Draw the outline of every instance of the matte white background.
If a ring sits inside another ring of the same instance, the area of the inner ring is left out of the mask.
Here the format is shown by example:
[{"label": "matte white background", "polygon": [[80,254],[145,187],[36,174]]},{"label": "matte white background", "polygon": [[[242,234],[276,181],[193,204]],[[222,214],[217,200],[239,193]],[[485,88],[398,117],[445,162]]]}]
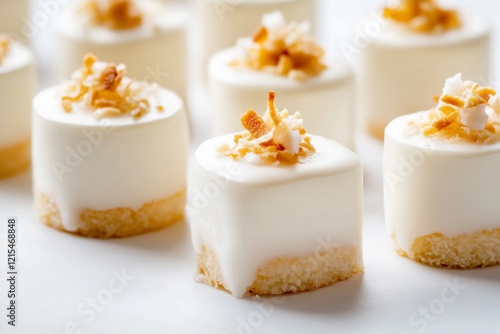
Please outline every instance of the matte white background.
[{"label": "matte white background", "polygon": [[[0,183],[0,246],[0,333],[46,334],[65,333],[124,333],[221,333],[429,333],[498,333],[500,329],[500,267],[465,271],[436,269],[420,265],[396,255],[385,232],[382,205],[381,143],[359,133],[358,150],[365,166],[365,220],[364,237],[365,273],[345,282],[313,292],[273,299],[265,298],[237,299],[228,294],[194,282],[195,256],[192,250],[186,225],[181,224],[166,230],[130,239],[105,241],[75,237],[47,228],[36,221],[32,209],[30,172]],[[384,1],[356,0],[321,0],[319,4],[319,37],[332,49],[338,49],[339,43],[352,43],[356,27],[361,27],[371,11],[381,7]],[[18,326],[14,329],[5,326],[6,283],[3,278],[5,258],[5,223],[7,216],[17,216],[19,220],[19,295]],[[193,82],[190,103],[193,118],[194,146],[209,136],[209,112],[207,94],[199,83]],[[42,28],[32,42],[39,60],[42,80],[40,88],[49,84],[47,79],[51,66],[51,41],[49,24]],[[492,0],[472,1],[447,1],[490,19],[495,32],[500,28],[497,17],[500,7],[498,2]],[[120,292],[109,293],[109,284],[114,282],[114,271],[123,271],[133,277]],[[87,303],[98,296],[105,304],[90,320]],[[495,48],[493,60],[497,59],[499,40],[495,34]],[[455,282],[462,288],[453,293],[448,287]],[[498,78],[495,65],[492,79]]]}]

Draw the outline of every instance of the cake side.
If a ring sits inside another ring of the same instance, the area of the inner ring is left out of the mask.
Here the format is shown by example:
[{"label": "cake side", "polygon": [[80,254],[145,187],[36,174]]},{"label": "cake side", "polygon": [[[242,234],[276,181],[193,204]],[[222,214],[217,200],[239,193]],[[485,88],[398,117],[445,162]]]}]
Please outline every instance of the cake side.
[{"label": "cake side", "polygon": [[[363,266],[359,261],[358,249],[351,247],[336,247],[316,254],[312,254],[305,257],[279,258],[273,260],[258,268],[255,280],[247,289],[246,294],[255,295],[280,295],[286,293],[295,293],[315,290],[349,278],[363,271]],[[199,275],[197,279],[201,282],[214,287],[227,290],[224,285],[224,278],[215,252],[204,246],[198,257],[198,267]]]},{"label": "cake side", "polygon": [[169,197],[145,203],[138,209],[122,207],[118,208],[111,208],[107,210],[99,210],[85,209],[80,214],[80,219],[77,229],[73,231],[69,231],[65,226],[58,204],[46,194],[35,191],[35,210],[38,217],[45,225],[64,231],[88,237],[104,239],[129,237],[162,229],[181,221],[184,217],[185,195],[185,191],[180,192]]},{"label": "cake side", "polygon": [[487,230],[455,237],[447,237],[440,233],[435,233],[417,238],[411,247],[409,251],[404,251],[398,243],[396,238],[393,234],[393,240],[399,254],[427,265],[440,267],[444,267],[458,269],[468,269],[480,267],[485,267],[500,264],[500,228],[495,230]]},{"label": "cake side", "polygon": [[0,178],[8,177],[23,171],[29,167],[31,158],[30,153],[31,119],[31,100],[35,91],[36,81],[36,72],[31,53],[27,47],[5,35],[0,34],[0,99],[1,103],[0,142]]}]

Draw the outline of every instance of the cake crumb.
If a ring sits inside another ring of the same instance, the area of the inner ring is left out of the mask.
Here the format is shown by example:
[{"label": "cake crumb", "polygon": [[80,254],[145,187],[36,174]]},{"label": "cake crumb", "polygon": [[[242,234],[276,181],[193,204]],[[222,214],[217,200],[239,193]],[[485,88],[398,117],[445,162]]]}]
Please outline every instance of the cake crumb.
[{"label": "cake crumb", "polygon": [[450,30],[460,28],[461,26],[461,21],[456,10],[447,10],[443,9],[437,4],[435,0],[399,0],[399,4],[395,7],[388,7],[384,8],[383,15],[387,19],[402,23],[407,25],[409,29],[415,32],[428,34],[437,33],[443,33]]},{"label": "cake crumb", "polygon": [[287,24],[281,12],[274,12],[263,16],[262,23],[251,38],[244,39],[240,46],[244,48],[244,59],[230,61],[230,66],[245,66],[257,70],[270,72],[282,76],[288,77],[293,80],[303,81],[310,76],[312,77],[320,75],[327,67],[323,62],[324,54],[323,48],[316,43],[308,34],[309,26],[305,23],[299,24],[296,22],[291,22]]},{"label": "cake crumb", "polygon": [[97,25],[106,27],[115,30],[124,30],[134,28],[140,26],[143,21],[143,15],[138,8],[136,2],[133,0],[107,0],[103,1],[95,0],[89,0],[85,3],[84,10],[90,14],[92,22]]},{"label": "cake crumb", "polygon": [[2,65],[4,60],[6,57],[8,53],[11,46],[12,41],[7,35],[1,34],[0,35],[0,65]]},{"label": "cake crumb", "polygon": [[306,135],[307,131],[303,127],[303,122],[302,117],[299,112],[291,116],[286,109],[280,112],[277,109],[275,105],[275,92],[268,92],[268,106],[266,114],[262,118],[254,109],[249,109],[241,118],[241,124],[247,130],[234,136],[234,143],[232,147],[224,146],[225,155],[234,159],[243,158],[252,163],[258,160],[277,165],[282,164],[294,164],[312,154],[315,150],[310,137]]}]

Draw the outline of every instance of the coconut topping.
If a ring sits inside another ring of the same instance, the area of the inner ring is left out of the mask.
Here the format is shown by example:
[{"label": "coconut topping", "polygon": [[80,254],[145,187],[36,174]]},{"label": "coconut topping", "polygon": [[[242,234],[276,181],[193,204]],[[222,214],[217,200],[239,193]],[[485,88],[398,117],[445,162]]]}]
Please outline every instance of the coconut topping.
[{"label": "coconut topping", "polygon": [[399,0],[399,5],[396,7],[385,7],[383,14],[385,18],[401,23],[406,24],[412,31],[429,34],[434,33],[441,33],[461,27],[461,22],[458,14],[456,10],[446,10],[439,7],[435,0]]},{"label": "coconut topping", "polygon": [[262,70],[288,77],[295,80],[305,80],[309,76],[316,76],[322,73],[326,69],[326,65],[323,63],[324,51],[310,36],[310,26],[308,22],[299,23],[295,22],[287,23],[281,12],[274,12],[263,16],[261,25],[257,30],[252,38],[244,38],[239,40],[238,44],[242,54],[240,58],[231,63],[236,66],[241,65],[257,70]]},{"label": "coconut topping", "polygon": [[0,33],[0,64],[1,66],[4,60],[4,59],[8,53],[12,42],[10,38],[6,35],[1,35]]},{"label": "coconut topping", "polygon": [[441,136],[451,140],[459,140],[476,143],[491,143],[497,140],[497,135],[500,125],[500,102],[495,90],[489,87],[482,87],[478,84],[471,81],[462,81],[462,74],[458,74],[446,81],[442,94],[439,98],[437,106],[430,111],[428,119],[423,125],[423,132],[425,136]]},{"label": "coconut topping", "polygon": [[[84,57],[84,63],[82,68],[74,73],[71,81],[64,85],[61,101],[63,109],[67,112],[71,112],[75,104],[84,109],[91,110],[96,118],[118,117],[128,115],[134,118],[139,118],[149,112],[150,108],[150,103],[146,97],[148,92],[155,86],[142,82],[138,82],[126,77],[126,68],[124,64],[117,65],[110,63],[98,62],[96,57],[89,54]],[[157,107],[158,112],[163,111],[163,107]]]},{"label": "coconut topping", "polygon": [[306,136],[306,131],[303,126],[303,120],[301,115],[298,111],[294,115],[290,115],[286,109],[280,112],[277,109],[275,105],[275,92],[268,92],[268,105],[266,113],[264,117],[260,117],[255,110],[249,109],[241,118],[241,123],[247,131],[234,135],[234,146],[221,149],[225,154],[235,159],[244,158],[250,162],[260,161],[278,164],[282,163],[287,164],[294,164],[299,162],[315,151],[309,136]]},{"label": "coconut topping", "polygon": [[121,30],[134,28],[141,25],[143,21],[143,16],[137,6],[136,2],[132,0],[88,0],[85,4],[84,9],[90,16],[93,24],[106,27],[115,30]]}]

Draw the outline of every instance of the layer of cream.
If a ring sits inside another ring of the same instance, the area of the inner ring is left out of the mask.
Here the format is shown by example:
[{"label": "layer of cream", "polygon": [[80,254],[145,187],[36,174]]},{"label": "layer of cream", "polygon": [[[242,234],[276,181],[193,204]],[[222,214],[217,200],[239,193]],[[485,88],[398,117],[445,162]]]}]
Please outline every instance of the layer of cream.
[{"label": "layer of cream", "polygon": [[5,33],[20,37],[29,38],[34,37],[29,34],[33,33],[28,29],[23,19],[28,15],[28,10],[29,0],[0,0],[0,33]]},{"label": "layer of cream", "polygon": [[74,70],[80,66],[83,56],[88,53],[93,53],[100,59],[111,62],[127,64],[128,76],[141,81],[155,82],[184,96],[186,87],[187,55],[186,27],[187,17],[184,9],[174,5],[167,5],[162,1],[138,1],[143,13],[143,23],[140,27],[124,30],[113,30],[93,25],[86,16],[79,12],[79,5],[71,6],[61,13],[56,22],[55,26],[57,41],[57,64],[55,80],[60,81],[69,77]]},{"label": "layer of cream", "polygon": [[483,230],[500,228],[500,207],[497,202],[500,180],[495,176],[500,162],[500,143],[488,144],[474,144],[463,142],[451,142],[439,137],[425,137],[417,127],[408,123],[423,121],[428,112],[421,112],[400,117],[392,121],[386,128],[384,150],[384,202],[387,227],[390,234],[394,235],[403,251],[409,251],[416,238],[435,233],[441,233],[448,238],[478,232]]},{"label": "layer of cream", "polygon": [[289,21],[303,22],[304,21],[315,22],[314,17],[314,0],[244,0],[225,3],[218,0],[195,0],[195,17],[197,45],[199,45],[197,52],[198,58],[201,62],[203,70],[205,69],[209,61],[210,57],[220,50],[233,46],[239,38],[251,35],[264,14],[274,11],[281,11]]},{"label": "layer of cream", "polygon": [[360,161],[354,153],[337,143],[322,137],[312,136],[312,142],[317,151],[305,162],[290,166],[273,166],[250,162],[246,159],[234,160],[218,152],[220,147],[232,142],[233,134],[207,140],[197,150],[188,185],[188,203],[187,212],[192,233],[192,239],[195,250],[200,253],[203,245],[214,251],[220,264],[225,287],[235,296],[242,297],[255,279],[258,268],[276,258],[305,257],[335,246],[352,246],[357,249],[360,265],[362,261],[362,171]]},{"label": "layer of cream", "polygon": [[369,128],[377,128],[382,134],[385,127],[393,118],[419,110],[426,110],[433,106],[433,97],[436,92],[441,90],[442,84],[446,79],[460,72],[467,78],[472,78],[476,81],[483,80],[488,80],[490,71],[490,29],[483,19],[476,17],[463,18],[463,26],[459,29],[449,31],[443,34],[429,35],[413,33],[400,24],[387,22],[387,26],[382,28],[380,34],[374,37],[369,37],[370,41],[366,48],[362,50],[359,72],[359,106],[365,125]]},{"label": "layer of cream", "polygon": [[10,47],[8,53],[0,66],[0,148],[4,148],[13,145],[17,144],[29,138],[31,131],[31,102],[35,93],[36,85],[36,71],[33,57],[30,50],[25,46],[18,42],[13,42]]},{"label": "layer of cream", "polygon": [[[71,113],[67,113],[61,108],[58,93],[59,88],[51,88],[40,93],[34,98],[33,153],[33,175],[34,189],[44,193],[54,200],[60,209],[64,228],[69,231],[75,231],[79,226],[79,215],[83,209],[103,210],[125,207],[138,210],[143,204],[170,196],[184,189],[186,185],[187,155],[188,151],[188,129],[187,120],[182,100],[173,92],[160,88],[148,98],[152,107],[149,113],[137,120],[129,116],[99,120],[95,119],[90,111],[75,108]],[[163,106],[165,110],[161,113],[156,110],[157,105]]]},{"label": "layer of cream", "polygon": [[289,110],[292,114],[296,111],[300,111],[305,121],[305,127],[311,133],[335,140],[351,149],[354,149],[354,82],[352,72],[347,64],[339,59],[330,58],[327,62],[328,69],[318,76],[309,78],[305,81],[298,81],[274,74],[242,67],[228,65],[240,55],[241,50],[235,47],[224,50],[218,53],[211,59],[209,67],[210,87],[212,102],[214,133],[220,135],[234,132],[241,129],[239,118],[249,107],[259,110],[265,110],[265,103],[256,105],[254,101],[262,101],[262,97],[267,95],[267,91],[275,91],[278,97],[277,103],[280,110],[284,108]]}]

